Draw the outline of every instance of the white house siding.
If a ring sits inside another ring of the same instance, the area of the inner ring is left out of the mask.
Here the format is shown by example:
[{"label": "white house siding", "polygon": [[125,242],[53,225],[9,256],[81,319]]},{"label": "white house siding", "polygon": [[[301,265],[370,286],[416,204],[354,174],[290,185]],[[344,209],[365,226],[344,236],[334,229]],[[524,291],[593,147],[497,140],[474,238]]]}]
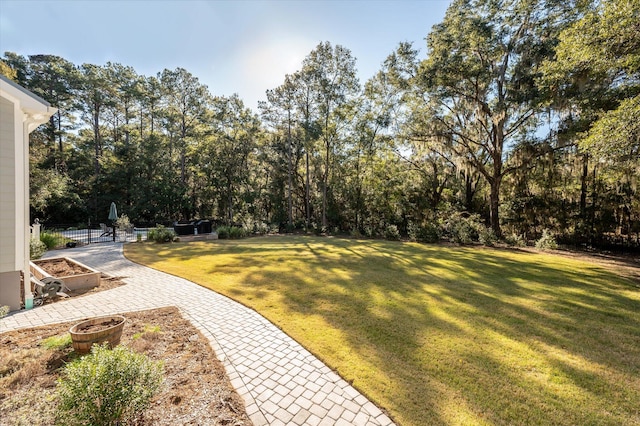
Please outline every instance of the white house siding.
[{"label": "white house siding", "polygon": [[0,273],[17,270],[16,265],[16,236],[14,231],[16,211],[16,172],[15,163],[16,159],[14,121],[15,116],[13,103],[4,98],[0,98],[0,221]]},{"label": "white house siding", "polygon": [[[17,209],[16,200],[17,187],[16,182],[16,131],[15,126],[16,120],[15,107],[14,103],[0,96],[0,304],[7,304],[12,311],[20,308],[20,267],[16,267],[18,262],[16,234],[15,229],[16,225],[15,221]],[[17,157],[22,158],[21,152]]]},{"label": "white house siding", "polygon": [[0,306],[8,304],[11,310],[20,309],[22,301],[21,294],[21,273],[25,273],[24,288],[25,298],[32,299],[29,276],[29,177],[28,172],[29,148],[28,135],[39,125],[46,122],[56,110],[45,101],[13,82],[0,75]]}]

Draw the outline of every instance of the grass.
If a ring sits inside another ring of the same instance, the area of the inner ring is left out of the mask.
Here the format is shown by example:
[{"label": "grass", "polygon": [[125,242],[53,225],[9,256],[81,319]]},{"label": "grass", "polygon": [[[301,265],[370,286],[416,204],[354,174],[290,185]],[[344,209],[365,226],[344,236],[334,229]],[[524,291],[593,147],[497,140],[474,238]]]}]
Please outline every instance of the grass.
[{"label": "grass", "polygon": [[327,363],[403,425],[448,424],[506,424],[601,425],[640,424],[640,291],[632,281],[614,275],[596,265],[551,254],[492,249],[313,237],[266,237],[232,241],[126,245],[128,259],[192,280],[254,308]]}]

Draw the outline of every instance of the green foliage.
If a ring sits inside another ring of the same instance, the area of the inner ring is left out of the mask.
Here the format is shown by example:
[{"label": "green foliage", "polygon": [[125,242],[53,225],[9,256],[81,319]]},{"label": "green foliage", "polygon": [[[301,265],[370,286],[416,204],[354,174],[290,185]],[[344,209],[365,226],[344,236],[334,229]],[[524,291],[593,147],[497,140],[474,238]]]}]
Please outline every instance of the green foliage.
[{"label": "green foliage", "polygon": [[0,319],[4,317],[8,314],[10,309],[9,306],[5,305],[1,306],[0,307]]},{"label": "green foliage", "polygon": [[44,231],[40,233],[40,241],[43,242],[48,250],[51,250],[61,246],[67,241],[61,234],[54,232],[50,232]]},{"label": "green foliage", "polygon": [[147,239],[154,242],[159,243],[163,243],[172,242],[176,238],[176,234],[174,230],[170,228],[166,228],[165,226],[161,225],[156,225],[156,227],[148,231]]},{"label": "green foliage", "polygon": [[219,239],[239,239],[244,238],[248,235],[246,230],[242,227],[230,226],[219,226],[216,231]]},{"label": "green foliage", "polygon": [[85,425],[101,426],[134,424],[159,388],[163,380],[162,363],[150,360],[147,356],[136,353],[122,346],[118,346],[112,350],[106,345],[94,345],[90,354],[67,365],[64,370],[63,375],[58,381],[59,411],[56,418],[57,424],[66,426]]},{"label": "green foliage", "polygon": [[229,232],[229,238],[232,239],[239,239],[244,238],[248,235],[245,229],[241,227],[230,227]]},{"label": "green foliage", "polygon": [[401,235],[396,225],[390,224],[392,225],[388,225],[385,229],[385,239],[390,240],[400,240]]},{"label": "green foliage", "polygon": [[229,239],[230,229],[230,227],[228,226],[221,226],[216,229],[216,233],[217,233],[219,239]]},{"label": "green foliage", "polygon": [[449,216],[444,222],[443,230],[446,236],[453,242],[460,244],[469,244],[478,239],[478,229],[485,227],[480,223],[477,215],[466,215],[462,213],[456,212]]},{"label": "green foliage", "polygon": [[523,236],[519,234],[513,233],[512,233],[505,236],[505,241],[509,246],[516,247],[524,247],[526,246],[526,242]]},{"label": "green foliage", "polygon": [[486,246],[493,247],[498,240],[499,240],[492,228],[488,228],[480,224],[477,229],[479,242]]},{"label": "green foliage", "polygon": [[429,222],[419,226],[411,224],[409,227],[409,236],[411,240],[423,243],[435,243],[439,241],[441,236],[441,230],[440,226],[436,223]]},{"label": "green foliage", "polygon": [[47,245],[43,241],[35,239],[36,238],[31,238],[30,241],[30,259],[34,260],[36,259],[40,259],[45,252],[47,251]]},{"label": "green foliage", "polygon": [[123,231],[127,231],[133,228],[133,226],[129,218],[126,214],[121,214],[115,222],[115,226],[120,230]]},{"label": "green foliage", "polygon": [[544,250],[554,250],[558,248],[558,245],[556,241],[555,237],[553,233],[547,229],[544,229],[541,238],[536,241],[535,246],[537,249]]}]

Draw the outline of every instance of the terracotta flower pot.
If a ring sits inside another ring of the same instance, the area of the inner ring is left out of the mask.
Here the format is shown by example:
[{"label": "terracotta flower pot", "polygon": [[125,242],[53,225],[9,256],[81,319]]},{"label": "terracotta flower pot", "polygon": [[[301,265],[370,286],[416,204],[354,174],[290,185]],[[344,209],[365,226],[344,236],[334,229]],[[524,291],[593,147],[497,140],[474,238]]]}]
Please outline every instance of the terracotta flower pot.
[{"label": "terracotta flower pot", "polygon": [[93,344],[107,342],[111,348],[119,344],[126,319],[122,316],[118,315],[113,315],[109,316],[99,317],[89,319],[76,324],[69,329],[71,335],[73,348],[77,352],[83,354],[89,352]]}]

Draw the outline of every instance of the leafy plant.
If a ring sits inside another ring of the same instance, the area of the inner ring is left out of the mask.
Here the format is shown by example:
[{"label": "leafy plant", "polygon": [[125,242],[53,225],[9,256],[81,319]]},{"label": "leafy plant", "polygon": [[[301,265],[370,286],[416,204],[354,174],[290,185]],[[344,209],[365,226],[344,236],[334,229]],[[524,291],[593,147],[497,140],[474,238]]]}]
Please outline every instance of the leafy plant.
[{"label": "leafy plant", "polygon": [[47,245],[42,241],[38,240],[34,238],[30,238],[30,259],[37,259],[41,258],[43,254],[47,251]]},{"label": "leafy plant", "polygon": [[132,229],[133,225],[130,220],[128,216],[125,214],[123,214],[115,221],[115,225],[119,230],[124,231],[131,229]]},{"label": "leafy plant", "polygon": [[162,225],[156,225],[156,228],[150,229],[147,236],[148,240],[153,241],[157,243],[165,243],[174,241],[176,237],[175,231]]},{"label": "leafy plant", "polygon": [[161,362],[155,362],[143,354],[138,354],[122,346],[118,346],[112,350],[106,345],[94,345],[90,354],[67,365],[58,383],[57,393],[59,400],[59,410],[56,416],[56,423],[62,425],[118,425],[133,424],[142,411],[148,406],[152,397],[159,389],[163,379],[163,367]]},{"label": "leafy plant", "polygon": [[456,212],[451,215],[445,222],[444,227],[445,232],[449,237],[451,241],[460,244],[469,244],[478,238],[478,229],[482,226],[477,215],[473,215],[465,216],[464,214]]},{"label": "leafy plant", "polygon": [[523,236],[519,234],[513,233],[506,236],[505,237],[505,241],[509,246],[520,247],[524,247],[526,246],[526,242]]},{"label": "leafy plant", "polygon": [[216,233],[218,234],[218,238],[221,239],[228,239],[229,237],[230,231],[230,227],[226,226],[221,226],[216,229]]},{"label": "leafy plant", "polygon": [[61,234],[49,232],[44,231],[40,233],[40,241],[43,242],[48,250],[52,250],[61,245],[65,242]]},{"label": "leafy plant", "polygon": [[536,241],[535,246],[537,249],[544,250],[553,250],[558,248],[558,245],[556,241],[555,236],[552,232],[547,229],[544,229],[542,235],[540,239]]},{"label": "leafy plant", "polygon": [[427,223],[421,226],[416,226],[412,229],[413,235],[413,240],[424,243],[435,243],[439,241],[441,236],[441,232],[440,228],[437,224],[431,223]]},{"label": "leafy plant", "polygon": [[493,247],[498,240],[498,238],[495,233],[493,229],[482,225],[480,225],[477,230],[480,243],[486,246]]},{"label": "leafy plant", "polygon": [[219,239],[239,239],[243,238],[247,236],[246,230],[242,227],[226,226],[219,226],[216,231]]},{"label": "leafy plant", "polygon": [[388,225],[385,229],[385,238],[388,240],[399,240],[400,238],[400,233],[397,227],[398,226],[391,224],[393,225]]},{"label": "leafy plant", "polygon": [[4,306],[0,306],[0,318],[2,318],[6,316],[9,312],[10,309],[9,306],[5,305]]},{"label": "leafy plant", "polygon": [[231,227],[229,233],[229,238],[234,239],[239,239],[243,238],[247,236],[246,230],[244,228],[240,227]]}]

